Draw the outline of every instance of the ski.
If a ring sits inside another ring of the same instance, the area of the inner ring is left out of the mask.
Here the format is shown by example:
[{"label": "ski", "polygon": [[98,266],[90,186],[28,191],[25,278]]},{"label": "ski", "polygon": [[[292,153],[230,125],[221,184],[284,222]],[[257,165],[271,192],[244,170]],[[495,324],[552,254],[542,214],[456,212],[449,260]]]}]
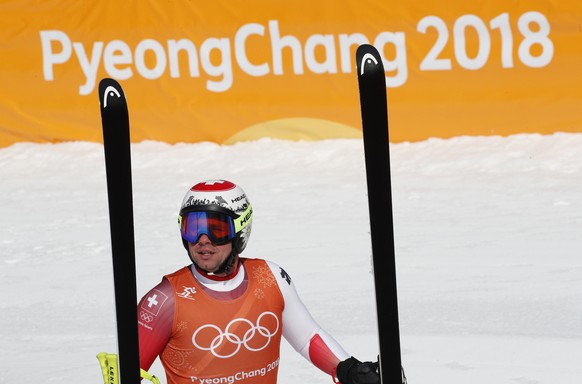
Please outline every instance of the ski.
[{"label": "ski", "polygon": [[397,293],[391,184],[387,102],[385,74],[381,57],[376,49],[370,45],[363,45],[357,48],[356,59],[361,111],[370,221],[373,264],[377,312],[379,346],[380,350],[379,360],[381,384],[400,384],[405,380],[401,366],[401,359]]},{"label": "ski", "polygon": [[119,379],[121,384],[140,384],[139,344],[138,339],[135,252],[133,216],[129,116],[126,99],[122,88],[117,81],[110,79],[103,79],[99,85],[99,97],[103,132],[111,240],[113,265],[119,360]]}]

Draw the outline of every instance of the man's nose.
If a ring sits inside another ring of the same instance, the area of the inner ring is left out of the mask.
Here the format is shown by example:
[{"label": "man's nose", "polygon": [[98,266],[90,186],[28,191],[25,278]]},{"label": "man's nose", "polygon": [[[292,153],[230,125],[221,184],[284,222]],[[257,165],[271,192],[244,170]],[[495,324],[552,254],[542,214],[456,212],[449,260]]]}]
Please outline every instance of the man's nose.
[{"label": "man's nose", "polygon": [[201,234],[198,239],[197,243],[201,244],[202,245],[211,244],[212,242],[210,238],[205,234]]}]

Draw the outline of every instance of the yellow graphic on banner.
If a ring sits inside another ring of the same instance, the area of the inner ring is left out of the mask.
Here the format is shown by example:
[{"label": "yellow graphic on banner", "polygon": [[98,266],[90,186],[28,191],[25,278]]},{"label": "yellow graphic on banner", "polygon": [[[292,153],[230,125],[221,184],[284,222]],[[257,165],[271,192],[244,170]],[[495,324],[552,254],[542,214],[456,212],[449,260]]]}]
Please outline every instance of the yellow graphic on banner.
[{"label": "yellow graphic on banner", "polygon": [[73,3],[57,0],[42,2],[8,0],[0,3],[2,62],[0,66],[0,147],[23,141],[52,142],[75,140],[102,141],[96,85],[103,76],[119,79],[127,93],[133,141],[158,140],[170,143],[208,141],[228,143],[265,137],[299,140],[360,137],[361,126],[354,58],[358,44],[369,43],[377,47],[384,59],[392,142],[417,141],[432,137],[446,138],[461,135],[499,135],[582,131],[582,115],[577,112],[582,98],[582,50],[582,4],[578,0],[488,1],[449,1],[421,0],[413,2],[355,1],[284,2],[248,1],[243,4],[221,0],[203,3],[183,0],[130,2],[99,1]]}]

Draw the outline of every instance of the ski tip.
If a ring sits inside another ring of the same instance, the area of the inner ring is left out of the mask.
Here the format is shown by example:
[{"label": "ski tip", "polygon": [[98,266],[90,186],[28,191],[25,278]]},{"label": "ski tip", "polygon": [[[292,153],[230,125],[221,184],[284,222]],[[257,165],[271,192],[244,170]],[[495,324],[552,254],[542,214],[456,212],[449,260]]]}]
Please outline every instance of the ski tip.
[{"label": "ski tip", "polygon": [[109,105],[113,105],[126,104],[125,97],[123,90],[121,86],[116,80],[109,78],[105,78],[100,81],[98,89],[99,95],[99,99],[102,111]]},{"label": "ski tip", "polygon": [[374,46],[368,44],[364,44],[359,46],[356,52],[356,65],[357,69],[358,77],[362,77],[369,74],[384,73],[384,69],[382,59],[378,51]]}]

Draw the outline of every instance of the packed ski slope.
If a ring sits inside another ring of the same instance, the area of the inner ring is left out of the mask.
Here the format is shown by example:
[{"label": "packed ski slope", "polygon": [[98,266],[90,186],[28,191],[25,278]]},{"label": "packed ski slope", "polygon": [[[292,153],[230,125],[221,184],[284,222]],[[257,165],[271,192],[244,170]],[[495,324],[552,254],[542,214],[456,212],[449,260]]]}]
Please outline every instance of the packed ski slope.
[{"label": "packed ski slope", "polygon": [[[552,136],[522,135],[509,137],[461,138],[392,145],[392,152],[397,261],[403,360],[410,384],[574,384],[582,381],[582,134],[557,134]],[[266,139],[227,147],[211,144],[175,145],[147,142],[133,145],[135,223],[139,297],[165,274],[189,262],[179,239],[176,216],[182,196],[193,182],[208,178],[228,178],[244,186],[254,206],[253,234],[245,256],[270,258],[287,269],[315,318],[350,352],[361,359],[376,359],[374,300],[362,143],[358,140],[336,140],[296,143]],[[102,145],[90,143],[66,143],[51,145],[20,144],[0,149],[0,293],[0,363],[3,383],[103,383],[95,354],[116,351],[112,272]],[[332,382],[284,344],[279,377],[282,384]],[[160,364],[151,370],[166,382]]]}]

